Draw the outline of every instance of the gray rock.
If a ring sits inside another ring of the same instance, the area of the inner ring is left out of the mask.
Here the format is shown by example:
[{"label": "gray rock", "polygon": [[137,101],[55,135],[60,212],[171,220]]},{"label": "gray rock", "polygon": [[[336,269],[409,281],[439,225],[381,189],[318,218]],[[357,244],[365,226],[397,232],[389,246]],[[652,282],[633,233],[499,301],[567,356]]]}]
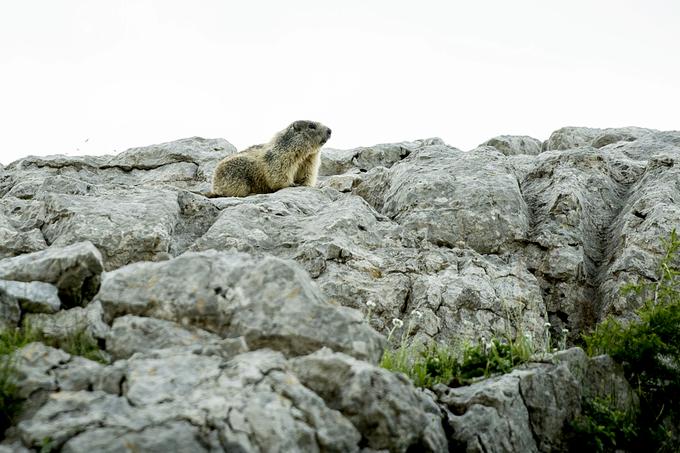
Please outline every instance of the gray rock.
[{"label": "gray rock", "polygon": [[55,448],[59,448],[67,440],[88,429],[110,424],[116,427],[122,427],[137,431],[141,429],[152,420],[147,411],[137,411],[129,405],[127,399],[97,391],[80,391],[74,392],[64,391],[52,393],[47,401],[31,419],[22,421],[17,425],[23,444],[34,448],[40,446],[45,438],[49,438]]},{"label": "gray rock", "polygon": [[12,329],[16,327],[21,319],[21,312],[18,300],[14,297],[0,289],[0,330]]},{"label": "gray rock", "polygon": [[[535,363],[501,376],[484,380],[466,387],[450,388],[440,384],[435,387],[439,403],[446,412],[451,435],[450,442],[455,448],[473,452],[493,451],[498,452],[535,452],[568,451],[568,436],[567,424],[581,413],[582,398],[609,397],[614,387],[622,392],[617,396],[621,409],[636,410],[637,400],[632,389],[623,376],[621,369],[610,360],[599,358],[589,359],[582,350],[575,348],[558,353],[553,357],[554,363]],[[595,383],[590,380],[595,377],[606,378],[607,384]]]},{"label": "gray rock", "polygon": [[493,147],[505,155],[508,156],[525,154],[530,155],[538,155],[542,150],[542,142],[534,138],[527,136],[501,135],[488,140],[479,146],[489,146]]},{"label": "gray rock", "polygon": [[326,348],[310,355],[293,359],[291,364],[295,373],[303,384],[321,396],[329,407],[338,410],[350,420],[363,436],[368,447],[375,449],[384,449],[395,452],[416,451],[445,451],[447,442],[439,417],[439,411],[426,396],[417,390],[410,381],[400,374],[395,374],[340,353],[334,353]]},{"label": "gray rock", "polygon": [[18,440],[14,442],[0,445],[0,453],[31,453],[31,451],[24,447]]},{"label": "gray rock", "polygon": [[202,441],[199,428],[186,421],[169,421],[156,426],[150,425],[145,427],[139,432],[117,428],[97,428],[86,431],[71,438],[63,445],[62,452],[74,453],[78,452],[87,453],[94,451],[101,452],[118,452],[123,453],[133,451],[160,453],[175,452],[207,452],[212,450],[207,449]]},{"label": "gray rock", "polygon": [[[104,191],[107,186],[173,186],[178,188],[203,191],[207,190],[215,167],[222,158],[237,151],[235,147],[223,139],[206,139],[198,137],[192,137],[171,142],[131,149],[114,156],[68,156],[58,155],[42,157],[28,157],[12,163],[5,168],[4,180],[0,182],[0,194],[6,194],[12,191],[23,198],[31,198],[40,194],[41,190],[66,194],[84,195]],[[51,177],[53,181],[62,181],[57,184],[49,182]]]},{"label": "gray rock", "polygon": [[346,150],[340,150],[328,148],[323,149],[321,156],[321,164],[318,173],[322,176],[338,175],[352,169],[364,172],[376,167],[390,167],[406,157],[413,152],[425,146],[440,145],[444,145],[444,142],[438,138],[430,138],[407,142],[375,145],[371,147],[364,147]]},{"label": "gray rock", "polygon": [[217,356],[200,356],[187,351],[167,349],[148,354],[136,354],[127,362],[122,396],[96,391],[63,391],[51,394],[49,400],[29,419],[19,423],[18,430],[24,444],[36,448],[48,437],[55,448],[62,448],[67,451],[91,451],[92,446],[100,446],[107,451],[119,451],[126,446],[134,445],[146,451],[176,451],[174,444],[193,451],[243,451],[304,452],[311,451],[350,452],[357,451],[361,436],[348,420],[337,411],[327,408],[322,399],[301,384],[287,369],[286,361],[281,354],[264,350],[240,355],[227,362]]},{"label": "gray rock", "polygon": [[55,313],[60,309],[61,303],[58,296],[58,289],[51,284],[42,282],[31,282],[29,283],[4,280],[0,280],[0,291],[11,297],[16,299],[19,303],[22,311],[34,313]]},{"label": "gray rock", "polygon": [[480,384],[453,389],[439,387],[435,389],[439,394],[438,400],[446,409],[450,437],[449,441],[455,451],[478,452],[539,452],[538,448],[532,434],[528,410],[523,402],[519,384],[519,372],[515,371],[511,374],[488,380]]},{"label": "gray rock", "polygon": [[528,210],[513,170],[505,163],[502,154],[487,149],[466,153],[444,146],[432,146],[423,149],[390,168],[390,183],[384,194],[382,213],[435,245],[448,247],[467,246],[481,253],[498,253],[507,249],[516,242],[525,240],[529,227]]},{"label": "gray rock", "polygon": [[515,338],[518,334],[529,336],[532,340],[533,348],[544,350],[544,324],[547,316],[539,282],[526,268],[526,263],[521,259],[502,260],[485,257],[472,252],[455,249],[448,253],[433,251],[429,253],[422,252],[419,257],[429,265],[421,274],[413,277],[406,311],[407,315],[402,317],[408,329],[425,342],[431,338],[441,342],[459,341],[466,339],[475,341],[482,337],[506,337]]},{"label": "gray rock", "polygon": [[532,228],[529,236],[530,242],[522,252],[527,258],[528,269],[536,275],[542,287],[551,323],[558,328],[567,327],[575,334],[610,314],[626,318],[640,303],[639,299],[621,294],[620,288],[627,283],[641,279],[654,280],[656,268],[661,257],[661,238],[667,237],[680,215],[679,192],[675,182],[678,178],[677,167],[672,163],[680,159],[680,133],[650,133],[632,141],[625,141],[604,146],[599,149],[587,147],[562,151],[548,151],[538,156],[534,169],[528,173],[522,182],[522,191],[530,209]]},{"label": "gray rock", "polygon": [[[318,191],[310,189],[297,188],[283,190],[267,196],[255,196],[237,200],[224,207],[219,218],[203,237],[193,245],[193,249],[233,249],[259,254],[265,253],[293,259],[305,268],[330,300],[367,312],[366,302],[371,301],[377,305],[372,312],[371,325],[387,335],[393,318],[413,319],[409,313],[417,309],[426,316],[414,325],[412,333],[445,342],[457,338],[476,338],[519,328],[541,339],[546,315],[538,282],[525,268],[526,264],[515,260],[510,262],[486,258],[471,251],[449,250],[419,243],[412,233],[377,213],[358,197],[340,194],[331,190]],[[394,338],[398,342],[401,331]]]},{"label": "gray rock", "polygon": [[181,347],[193,347],[197,353],[206,353],[210,351],[221,354],[225,357],[230,357],[247,351],[248,349],[244,339],[240,337],[223,339],[216,335],[203,330],[189,326],[181,327],[175,323],[153,318],[146,318],[127,315],[115,319],[106,338],[106,349],[114,359],[128,358],[136,352],[151,351],[157,349],[161,349]]},{"label": "gray rock", "polygon": [[602,133],[602,129],[579,127],[565,127],[553,132],[543,146],[543,151],[558,150],[563,150],[581,147],[584,146],[590,146],[595,138]]},{"label": "gray rock", "polygon": [[171,248],[173,228],[180,220],[180,210],[177,193],[171,190],[136,188],[128,188],[108,191],[98,196],[78,195],[67,195],[50,193],[45,195],[46,224],[42,231],[49,243],[58,246],[65,246],[76,242],[89,241],[101,250],[104,260],[105,269],[110,270],[135,261],[152,260],[159,254],[168,252]]},{"label": "gray rock", "polygon": [[[640,306],[640,299],[631,294],[622,294],[621,289],[627,282],[646,281],[657,281],[659,274],[658,268],[664,252],[663,240],[667,240],[671,230],[678,227],[680,216],[680,187],[677,182],[680,175],[680,133],[678,133],[675,145],[652,157],[640,178],[630,187],[627,198],[611,224],[612,238],[607,241],[603,259],[608,265],[601,268],[599,276],[601,282],[600,291],[603,296],[596,312],[599,320],[610,315],[631,319],[631,311]],[[626,150],[628,146],[634,147],[636,141],[620,150]]]},{"label": "gray rock", "polygon": [[33,342],[23,347],[14,352],[14,364],[17,371],[16,374],[15,384],[18,390],[18,396],[22,398],[27,398],[35,392],[40,390],[53,391],[59,387],[55,377],[51,372],[56,367],[69,361],[70,355],[60,350],[49,347],[37,342]]},{"label": "gray rock", "polygon": [[46,250],[0,260],[0,279],[11,280],[26,282],[36,281],[54,284],[58,288],[60,301],[67,307],[79,305],[90,300],[97,291],[99,286],[100,275],[103,270],[101,253],[88,241],[63,247],[52,247]]},{"label": "gray rock", "polygon": [[91,303],[84,307],[75,307],[71,309],[60,311],[52,315],[44,314],[26,314],[23,322],[41,334],[44,338],[59,340],[63,340],[78,332],[84,332],[96,339],[105,339],[110,329],[107,324],[103,322],[103,311],[100,303],[96,301]]},{"label": "gray rock", "polygon": [[89,359],[78,356],[71,356],[70,360],[67,364],[57,367],[52,370],[60,391],[68,391],[91,390],[101,379],[101,377],[104,373],[104,365]]},{"label": "gray rock", "polygon": [[10,197],[0,199],[0,258],[15,256],[24,253],[29,253],[45,249],[47,245],[40,229],[41,222],[35,220],[33,212],[39,210],[40,206],[35,203],[22,200],[17,200]]},{"label": "gray rock", "polygon": [[627,142],[636,140],[641,137],[658,132],[653,130],[634,127],[620,128],[602,129],[578,127],[566,127],[553,132],[543,146],[543,151],[556,150],[563,150],[587,146],[591,146],[598,148],[621,141]]},{"label": "gray rock", "polygon": [[101,303],[108,320],[127,314],[152,317],[185,325],[192,325],[225,337],[243,336],[250,348],[268,347],[293,355],[305,354],[324,346],[375,362],[381,355],[385,340],[367,326],[358,312],[347,308],[329,304],[304,272],[294,263],[271,257],[259,259],[243,254],[208,251],[197,253],[188,253],[169,261],[157,263],[136,263],[105,274],[97,299]]},{"label": "gray rock", "polygon": [[[193,137],[150,146],[130,149],[110,158],[104,166],[105,168],[114,167],[127,171],[136,170],[153,170],[161,167],[186,163],[191,164],[196,167],[194,176],[203,181],[210,182],[216,165],[223,158],[237,151],[235,147],[224,139],[206,139],[199,137]],[[168,178],[169,182],[173,180]]]},{"label": "gray rock", "polygon": [[[345,173],[340,175],[334,175],[321,179],[318,183],[318,187],[323,188],[328,187],[343,193],[349,193],[363,181],[362,173]],[[377,167],[381,169],[385,167]]]}]

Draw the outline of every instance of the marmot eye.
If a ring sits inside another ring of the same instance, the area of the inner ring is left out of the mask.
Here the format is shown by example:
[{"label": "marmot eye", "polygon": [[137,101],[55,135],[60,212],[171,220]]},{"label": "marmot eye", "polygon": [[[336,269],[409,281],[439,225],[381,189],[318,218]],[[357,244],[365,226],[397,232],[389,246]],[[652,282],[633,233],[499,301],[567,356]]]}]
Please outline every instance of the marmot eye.
[{"label": "marmot eye", "polygon": [[316,129],[316,125],[314,124],[310,124],[309,127],[309,129]]}]

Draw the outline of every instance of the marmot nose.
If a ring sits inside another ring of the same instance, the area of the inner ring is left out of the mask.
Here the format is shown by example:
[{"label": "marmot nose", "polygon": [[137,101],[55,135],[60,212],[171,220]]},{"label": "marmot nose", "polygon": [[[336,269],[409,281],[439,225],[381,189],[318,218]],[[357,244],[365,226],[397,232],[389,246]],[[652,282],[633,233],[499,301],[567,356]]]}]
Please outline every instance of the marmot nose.
[{"label": "marmot nose", "polygon": [[332,132],[330,128],[328,128],[327,131],[327,136],[329,137],[331,136],[331,132]]}]

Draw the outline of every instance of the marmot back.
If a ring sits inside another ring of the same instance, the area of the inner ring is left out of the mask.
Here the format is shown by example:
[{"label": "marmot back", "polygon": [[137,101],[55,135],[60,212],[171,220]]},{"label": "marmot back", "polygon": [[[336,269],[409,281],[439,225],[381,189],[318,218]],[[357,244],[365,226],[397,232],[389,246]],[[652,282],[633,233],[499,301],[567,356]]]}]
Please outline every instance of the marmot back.
[{"label": "marmot back", "polygon": [[250,194],[270,193],[286,187],[300,185],[315,186],[320,160],[319,154],[321,147],[330,137],[332,131],[321,123],[303,120],[294,122],[274,136],[269,143],[252,146],[243,151],[225,158],[216,167],[213,177],[211,196],[246,196]]}]

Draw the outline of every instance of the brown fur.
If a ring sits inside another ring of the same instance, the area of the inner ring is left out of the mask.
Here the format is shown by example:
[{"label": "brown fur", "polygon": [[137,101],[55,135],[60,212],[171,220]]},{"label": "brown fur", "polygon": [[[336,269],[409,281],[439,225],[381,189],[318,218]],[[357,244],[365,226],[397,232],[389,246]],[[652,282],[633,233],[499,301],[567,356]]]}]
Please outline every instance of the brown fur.
[{"label": "brown fur", "polygon": [[300,185],[315,186],[320,160],[319,154],[322,145],[330,138],[331,130],[321,123],[309,121],[295,121],[285,129],[276,134],[268,144],[254,145],[240,152],[225,158],[217,165],[213,177],[211,197],[223,197],[230,196],[243,197],[251,194],[270,193],[286,187]]}]

